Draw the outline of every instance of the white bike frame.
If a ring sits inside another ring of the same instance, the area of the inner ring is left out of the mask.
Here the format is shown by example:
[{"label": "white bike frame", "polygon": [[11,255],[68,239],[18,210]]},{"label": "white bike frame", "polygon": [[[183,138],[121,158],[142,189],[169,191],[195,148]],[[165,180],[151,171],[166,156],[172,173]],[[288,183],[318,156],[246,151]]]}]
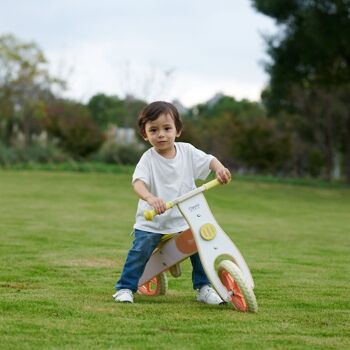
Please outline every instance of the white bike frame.
[{"label": "white bike frame", "polygon": [[[228,302],[231,298],[231,295],[222,283],[217,272],[217,265],[222,260],[232,260],[240,269],[247,285],[252,289],[254,288],[254,282],[248,266],[239,250],[217,222],[214,217],[202,192],[220,184],[218,180],[213,180],[195,189],[167,204],[167,208],[171,208],[176,205],[189,225],[190,229],[174,236],[156,249],[147,264],[139,282],[140,287],[151,280],[156,276],[172,267],[198,251],[205,272],[212,285],[223,300]],[[145,212],[145,218],[152,220],[157,213],[154,210]]]}]

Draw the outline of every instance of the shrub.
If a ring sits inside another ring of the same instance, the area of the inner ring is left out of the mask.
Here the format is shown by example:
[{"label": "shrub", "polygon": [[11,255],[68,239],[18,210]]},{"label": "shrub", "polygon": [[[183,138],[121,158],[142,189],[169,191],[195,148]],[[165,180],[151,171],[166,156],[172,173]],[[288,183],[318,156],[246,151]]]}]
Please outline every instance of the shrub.
[{"label": "shrub", "polygon": [[258,118],[248,122],[244,122],[235,142],[236,152],[238,160],[247,167],[247,169],[260,173],[276,174],[283,173],[286,167],[286,163],[291,157],[291,142],[290,137],[284,130],[279,130],[275,122],[275,121],[264,118]]},{"label": "shrub", "polygon": [[110,164],[127,164],[131,165],[136,164],[139,160],[143,152],[142,148],[139,144],[121,145],[114,142],[106,142],[97,154],[94,159],[100,161]]},{"label": "shrub", "polygon": [[99,149],[104,140],[104,136],[98,128],[96,124],[91,118],[89,113],[85,106],[66,101],[62,101],[61,103],[53,106],[50,106],[47,111],[47,116],[44,123],[47,130],[50,136],[57,140],[58,144],[73,157],[77,159],[85,157]]},{"label": "shrub", "polygon": [[308,170],[309,174],[313,177],[319,177],[325,165],[324,157],[321,151],[317,149],[313,149],[309,152],[308,157]]},{"label": "shrub", "polygon": [[14,147],[10,148],[0,143],[0,165],[7,166],[22,163],[39,163],[43,164],[48,163],[62,163],[70,160],[70,157],[55,145],[51,143],[44,145],[37,143],[32,144],[25,147]]},{"label": "shrub", "polygon": [[2,143],[0,141],[0,165],[6,166],[8,165],[15,164],[17,161],[17,156],[15,150],[6,146]]}]

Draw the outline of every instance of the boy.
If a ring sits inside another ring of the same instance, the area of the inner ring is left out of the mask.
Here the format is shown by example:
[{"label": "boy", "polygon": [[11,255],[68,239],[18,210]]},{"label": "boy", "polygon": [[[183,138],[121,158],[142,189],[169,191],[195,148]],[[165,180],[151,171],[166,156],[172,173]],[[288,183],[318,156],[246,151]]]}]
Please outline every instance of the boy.
[{"label": "boy", "polygon": [[[113,296],[115,301],[133,303],[133,294],[138,290],[138,282],[151,255],[161,239],[162,234],[177,233],[188,229],[188,224],[176,207],[166,212],[166,202],[180,196],[195,188],[195,179],[205,179],[212,169],[216,174],[216,178],[222,183],[229,183],[231,176],[230,171],[221,164],[216,158],[201,151],[187,143],[178,143],[174,140],[182,134],[182,123],[178,111],[172,104],[161,101],[157,101],[150,104],[141,111],[138,121],[140,132],[144,139],[154,146],[144,153],[136,167],[132,179],[132,184],[135,192],[140,198],[136,215],[136,222],[134,226],[134,232],[135,236],[132,247],[129,251],[121,276],[115,287],[117,291]],[[210,287],[210,283],[203,269],[198,253],[190,257],[193,269],[192,278],[193,287],[197,292],[197,300],[209,304],[219,304],[224,303],[215,290]],[[145,221],[143,211],[153,207],[160,216],[155,217],[153,221]]]}]

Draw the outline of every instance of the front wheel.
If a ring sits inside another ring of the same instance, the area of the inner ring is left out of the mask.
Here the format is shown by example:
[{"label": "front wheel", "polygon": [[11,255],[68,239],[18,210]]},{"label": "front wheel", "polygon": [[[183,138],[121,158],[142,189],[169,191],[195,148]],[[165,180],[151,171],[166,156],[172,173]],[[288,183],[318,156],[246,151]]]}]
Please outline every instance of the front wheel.
[{"label": "front wheel", "polygon": [[236,264],[229,260],[224,260],[219,263],[218,268],[218,274],[221,281],[231,295],[231,299],[230,301],[237,310],[243,312],[252,312],[256,313],[258,311],[258,307],[256,299],[253,291],[247,284],[243,276],[241,271]]},{"label": "front wheel", "polygon": [[138,291],[139,293],[144,295],[153,296],[165,295],[167,291],[168,287],[168,282],[166,274],[164,272],[160,274],[151,279],[150,281],[141,286],[139,286]]}]

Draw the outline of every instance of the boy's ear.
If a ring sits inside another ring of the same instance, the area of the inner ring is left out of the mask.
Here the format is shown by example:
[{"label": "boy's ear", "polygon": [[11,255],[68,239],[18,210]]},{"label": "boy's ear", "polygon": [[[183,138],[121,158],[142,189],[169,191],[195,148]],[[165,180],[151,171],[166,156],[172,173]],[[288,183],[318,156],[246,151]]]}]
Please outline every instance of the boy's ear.
[{"label": "boy's ear", "polygon": [[180,137],[182,132],[182,130],[181,130],[177,132],[176,137]]},{"label": "boy's ear", "polygon": [[148,139],[146,133],[143,131],[140,132],[142,138],[146,141],[148,141]]}]

